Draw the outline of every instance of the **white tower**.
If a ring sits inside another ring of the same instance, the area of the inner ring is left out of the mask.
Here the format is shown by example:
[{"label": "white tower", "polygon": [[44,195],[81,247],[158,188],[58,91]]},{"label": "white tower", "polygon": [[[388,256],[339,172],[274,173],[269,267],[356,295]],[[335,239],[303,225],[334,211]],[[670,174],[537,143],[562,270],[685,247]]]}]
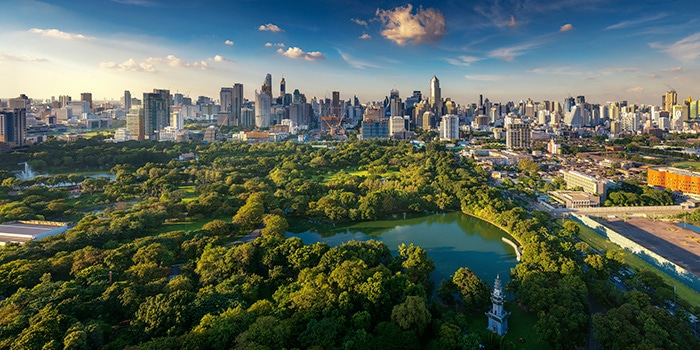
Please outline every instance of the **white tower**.
[{"label": "white tower", "polygon": [[500,277],[497,275],[494,285],[494,287],[491,298],[492,304],[490,311],[485,313],[488,318],[488,329],[500,336],[506,334],[508,330],[508,318],[511,312],[504,311],[503,307],[505,299],[501,285]]}]

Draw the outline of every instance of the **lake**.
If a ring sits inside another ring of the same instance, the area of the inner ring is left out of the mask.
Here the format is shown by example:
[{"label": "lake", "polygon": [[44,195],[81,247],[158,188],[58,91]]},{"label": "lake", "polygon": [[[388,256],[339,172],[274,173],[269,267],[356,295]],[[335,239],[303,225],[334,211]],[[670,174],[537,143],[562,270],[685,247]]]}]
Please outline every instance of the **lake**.
[{"label": "lake", "polygon": [[461,267],[469,267],[477,276],[492,285],[498,273],[505,284],[509,279],[510,269],[517,264],[514,248],[502,241],[504,237],[515,241],[502,230],[484,221],[460,212],[453,212],[405,219],[383,220],[356,223],[341,226],[321,225],[300,233],[288,233],[288,237],[298,237],[307,244],[323,241],[332,246],[338,246],[343,243],[352,240],[364,241],[372,239],[384,242],[395,256],[401,243],[418,245],[427,251],[428,257],[434,261],[435,269],[431,276],[436,288],[441,280],[446,279]]}]

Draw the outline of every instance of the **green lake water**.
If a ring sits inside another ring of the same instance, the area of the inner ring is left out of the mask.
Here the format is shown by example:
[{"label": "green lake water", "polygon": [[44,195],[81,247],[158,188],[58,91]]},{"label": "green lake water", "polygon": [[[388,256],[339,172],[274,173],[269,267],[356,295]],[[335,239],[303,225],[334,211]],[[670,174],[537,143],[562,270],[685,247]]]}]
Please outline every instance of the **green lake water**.
[{"label": "green lake water", "polygon": [[428,257],[432,259],[435,265],[431,278],[435,283],[435,288],[441,279],[446,279],[461,267],[469,267],[478,277],[492,285],[497,273],[505,283],[509,280],[510,269],[517,264],[514,248],[502,241],[503,237],[514,240],[502,230],[484,221],[459,212],[454,212],[404,219],[383,220],[363,222],[340,226],[322,225],[300,233],[288,233],[288,237],[299,237],[306,244],[324,241],[331,246],[338,246],[343,243],[352,240],[366,241],[371,239],[382,241],[395,255],[401,243],[418,245],[427,251]]}]

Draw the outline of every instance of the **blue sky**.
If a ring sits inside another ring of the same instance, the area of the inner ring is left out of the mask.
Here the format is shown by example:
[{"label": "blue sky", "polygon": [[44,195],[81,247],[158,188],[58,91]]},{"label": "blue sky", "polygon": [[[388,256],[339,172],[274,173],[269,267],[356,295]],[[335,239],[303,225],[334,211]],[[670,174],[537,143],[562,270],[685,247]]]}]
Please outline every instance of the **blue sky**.
[{"label": "blue sky", "polygon": [[658,104],[667,84],[678,90],[679,98],[700,98],[700,86],[694,78],[700,76],[700,2],[693,0],[648,1],[596,0],[497,0],[417,2],[334,0],[316,1],[238,0],[204,1],[156,0],[0,0],[0,97],[12,97],[22,93],[37,98],[93,92],[93,99],[118,98],[128,89],[135,97],[154,88],[166,88],[196,97],[202,95],[217,97],[220,87],[243,82],[246,97],[251,99],[268,72],[273,76],[273,93],[278,94],[279,80],[284,75],[289,93],[297,88],[309,97],[330,97],[331,91],[340,90],[343,100],[357,94],[361,101],[381,100],[395,87],[403,98],[418,89],[427,95],[431,76],[437,75],[441,82],[442,94],[462,104],[476,102],[480,93],[494,101],[522,100],[561,100],[567,95],[584,95],[592,102],[627,100],[631,103]]}]

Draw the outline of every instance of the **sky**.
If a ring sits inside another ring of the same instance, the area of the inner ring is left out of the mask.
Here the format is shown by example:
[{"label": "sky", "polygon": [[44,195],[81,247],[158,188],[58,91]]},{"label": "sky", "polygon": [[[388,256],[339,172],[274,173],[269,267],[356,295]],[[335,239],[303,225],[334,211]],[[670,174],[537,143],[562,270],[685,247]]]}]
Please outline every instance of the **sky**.
[{"label": "sky", "polygon": [[273,95],[279,95],[279,81],[284,76],[288,92],[298,89],[309,98],[331,97],[331,91],[339,91],[345,101],[355,95],[363,102],[381,100],[396,88],[404,99],[417,90],[428,96],[430,78],[438,76],[443,95],[461,104],[477,102],[480,94],[492,101],[562,100],[567,96],[586,95],[586,102],[601,103],[624,100],[637,104],[659,104],[661,95],[671,87],[678,91],[679,99],[700,98],[700,50],[700,0],[557,0],[464,0],[415,2],[343,0],[280,1],[276,0],[217,0],[213,1],[147,0],[0,0],[0,98],[15,97],[22,93],[39,100],[66,94],[78,99],[81,92],[91,92],[94,100],[119,99],[127,89],[135,98],[156,88],[179,92],[196,99],[200,94],[218,99],[220,87],[244,83],[244,96],[252,100],[268,72],[273,76]]}]

